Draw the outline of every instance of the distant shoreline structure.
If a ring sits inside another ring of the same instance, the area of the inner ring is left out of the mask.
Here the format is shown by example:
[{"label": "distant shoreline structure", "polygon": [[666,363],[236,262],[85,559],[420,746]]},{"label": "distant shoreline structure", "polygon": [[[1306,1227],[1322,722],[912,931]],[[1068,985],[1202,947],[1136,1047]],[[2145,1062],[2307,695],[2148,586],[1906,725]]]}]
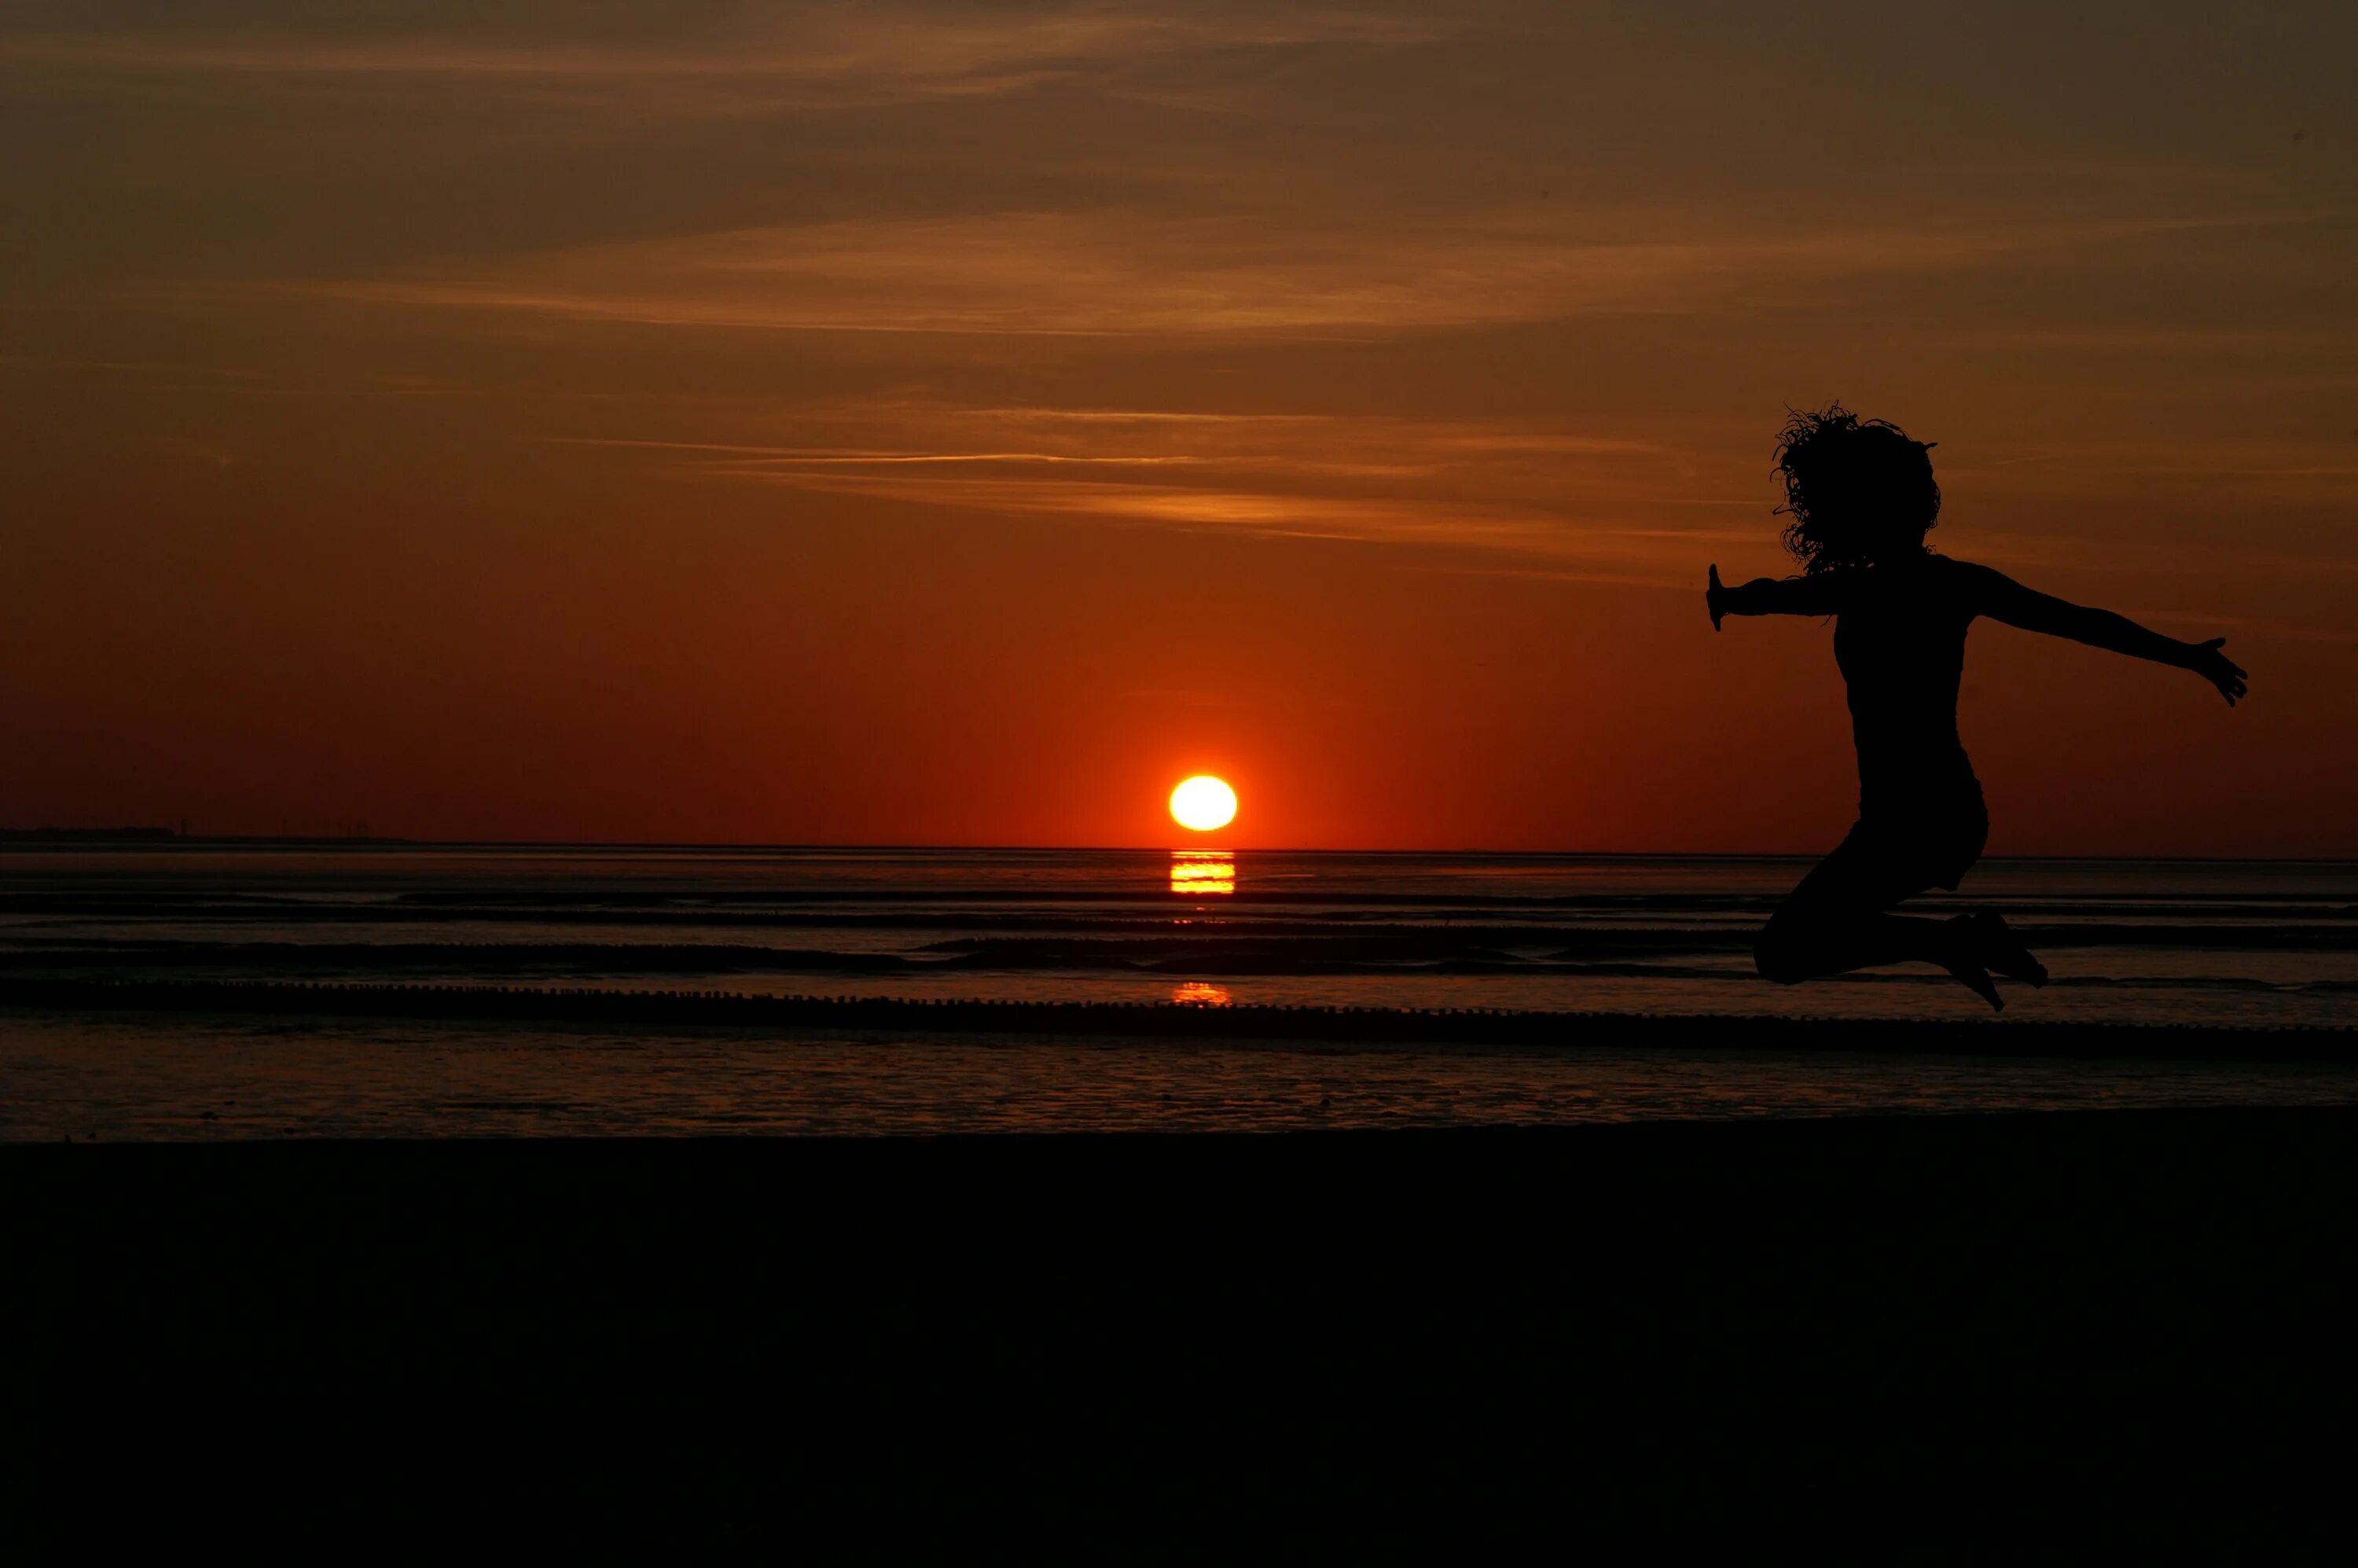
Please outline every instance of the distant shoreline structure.
[{"label": "distant shoreline structure", "polygon": [[30,828],[0,828],[0,847],[49,847],[266,846],[365,846],[419,847],[418,841],[390,836],[192,835],[170,827],[43,827]]}]

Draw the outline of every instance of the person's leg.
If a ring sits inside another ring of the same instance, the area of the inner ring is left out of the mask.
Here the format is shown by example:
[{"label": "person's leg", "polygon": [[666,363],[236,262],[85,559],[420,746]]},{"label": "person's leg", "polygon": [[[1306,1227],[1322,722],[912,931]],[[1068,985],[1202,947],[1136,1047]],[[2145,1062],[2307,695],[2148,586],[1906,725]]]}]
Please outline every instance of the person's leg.
[{"label": "person's leg", "polygon": [[1902,916],[1887,913],[1888,906],[1925,885],[1909,882],[1902,846],[1885,845],[1860,827],[1811,872],[1772,916],[1755,943],[1756,966],[1762,977],[1785,985],[1885,965],[1918,960],[1939,965],[1997,1009],[2004,1005],[1986,969],[1981,936],[1960,921]]},{"label": "person's leg", "polygon": [[[2002,915],[1993,911],[1976,911],[1952,919],[1966,938],[1969,952],[1980,965],[2000,975],[2038,987],[2045,985],[2050,978],[2044,964],[2017,938]],[[1933,884],[1953,892],[1985,848],[1988,827],[1986,812],[1977,792],[1954,816],[1952,839],[1942,851],[1942,869]]]},{"label": "person's leg", "polygon": [[1930,962],[1942,968],[1997,1009],[2004,1005],[1989,976],[1980,941],[1960,920],[1912,917],[1831,907],[1817,902],[1789,901],[1772,918],[1755,945],[1756,966],[1765,979],[1788,985],[1865,968],[1913,961]]},{"label": "person's leg", "polygon": [[1783,985],[1910,960],[1943,964],[1974,956],[1952,921],[1831,908],[1822,904],[1789,901],[1772,918],[1756,943],[1756,962],[1763,976]]},{"label": "person's leg", "polygon": [[2018,938],[2002,916],[1995,912],[1980,911],[1954,917],[1952,923],[1962,927],[1970,938],[1972,951],[1985,967],[2003,976],[2039,987],[2045,986],[2050,977],[2046,967]]}]

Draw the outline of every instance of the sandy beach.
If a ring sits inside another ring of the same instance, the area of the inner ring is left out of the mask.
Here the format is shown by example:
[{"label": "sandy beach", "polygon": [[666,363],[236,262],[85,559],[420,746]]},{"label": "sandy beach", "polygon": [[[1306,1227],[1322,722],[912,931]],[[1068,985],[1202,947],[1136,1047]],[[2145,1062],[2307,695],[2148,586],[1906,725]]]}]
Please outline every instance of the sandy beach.
[{"label": "sandy beach", "polygon": [[871,1001],[492,989],[133,983],[53,988],[0,982],[0,1141],[226,1141],[260,1140],[1232,1133],[1575,1126],[1628,1122],[2358,1103],[2358,1036],[2353,1031],[1579,1014]]},{"label": "sandy beach", "polygon": [[1862,1433],[1996,1444],[2007,1463],[2043,1464],[2079,1430],[2124,1433],[2148,1418],[2206,1445],[2344,1377],[2350,1288],[2341,1257],[2358,1176],[2358,1111],[2218,1109],[1247,1136],[376,1141],[0,1147],[14,1208],[12,1331],[103,1391],[150,1379],[247,1393],[338,1366],[337,1424],[404,1388],[503,1396],[550,1412],[598,1406],[652,1376],[703,1416],[752,1399],[799,1427],[973,1433],[1054,1410],[1174,1433],[1225,1430],[1247,1408],[1283,1420],[1365,1417],[1390,1432],[1472,1421],[1480,1444],[1523,1432],[1526,1462],[1617,1432],[1622,1454],[1731,1453],[1848,1422],[1839,1452],[1858,1453]]}]

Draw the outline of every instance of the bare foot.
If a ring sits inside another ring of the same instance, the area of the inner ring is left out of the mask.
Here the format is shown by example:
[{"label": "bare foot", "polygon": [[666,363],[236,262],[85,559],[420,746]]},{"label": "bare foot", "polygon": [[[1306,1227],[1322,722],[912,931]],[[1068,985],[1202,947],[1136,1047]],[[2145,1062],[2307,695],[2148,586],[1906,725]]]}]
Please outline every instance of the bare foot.
[{"label": "bare foot", "polygon": [[2046,967],[2016,936],[2002,916],[1994,912],[1974,912],[1955,918],[1967,935],[1969,950],[1980,964],[2004,976],[2039,987],[2046,984],[2050,977]]},{"label": "bare foot", "polygon": [[1959,959],[1943,964],[1949,973],[1987,1001],[1995,1011],[2002,1011],[2005,1004],[1991,976],[1980,964],[1967,959]]}]

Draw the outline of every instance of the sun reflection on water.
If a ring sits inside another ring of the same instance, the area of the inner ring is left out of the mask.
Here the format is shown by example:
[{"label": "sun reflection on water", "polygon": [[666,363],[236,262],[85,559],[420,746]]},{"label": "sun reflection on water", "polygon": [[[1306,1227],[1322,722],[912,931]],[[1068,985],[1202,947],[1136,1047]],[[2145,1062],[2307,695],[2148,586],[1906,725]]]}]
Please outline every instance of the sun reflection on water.
[{"label": "sun reflection on water", "polygon": [[1236,892],[1235,861],[1230,851],[1173,851],[1170,883],[1171,892],[1185,896],[1230,895]]},{"label": "sun reflection on water", "polygon": [[1203,1006],[1227,1006],[1231,1004],[1232,997],[1227,988],[1203,981],[1188,981],[1176,986],[1171,1000],[1174,1004]]}]

